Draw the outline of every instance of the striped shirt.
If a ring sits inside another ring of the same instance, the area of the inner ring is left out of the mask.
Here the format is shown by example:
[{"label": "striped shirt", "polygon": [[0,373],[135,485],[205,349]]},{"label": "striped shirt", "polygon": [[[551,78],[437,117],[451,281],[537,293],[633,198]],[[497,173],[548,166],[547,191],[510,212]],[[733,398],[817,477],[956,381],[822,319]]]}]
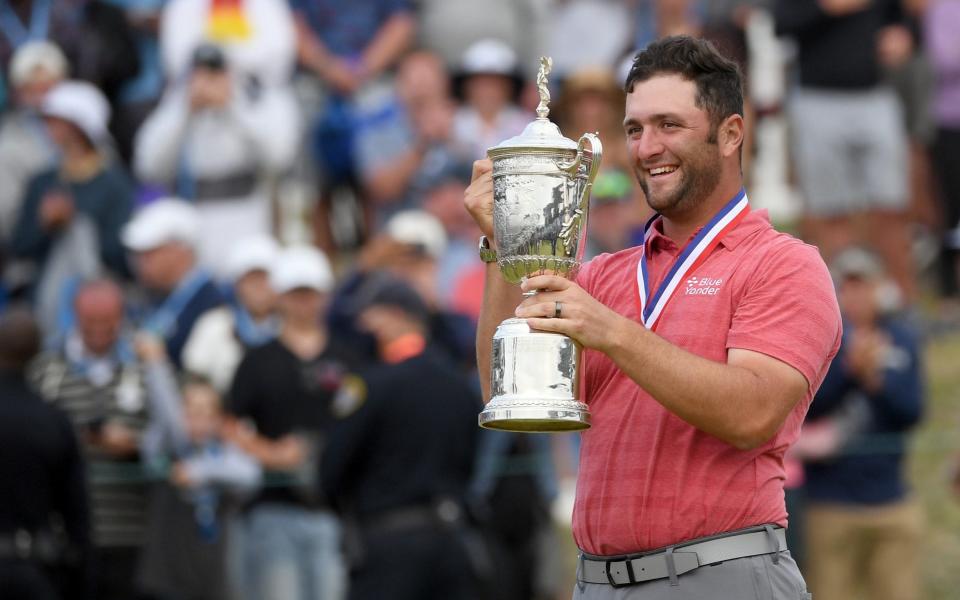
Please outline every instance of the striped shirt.
[{"label": "striped shirt", "polygon": [[68,360],[62,352],[50,352],[37,357],[28,372],[28,379],[36,391],[46,400],[68,413],[82,443],[87,464],[94,542],[97,547],[139,546],[143,542],[147,487],[137,458],[114,458],[90,444],[90,434],[107,422],[117,423],[131,429],[139,436],[148,424],[146,391],[142,366],[138,363],[116,365],[103,384],[95,385],[83,368]]}]

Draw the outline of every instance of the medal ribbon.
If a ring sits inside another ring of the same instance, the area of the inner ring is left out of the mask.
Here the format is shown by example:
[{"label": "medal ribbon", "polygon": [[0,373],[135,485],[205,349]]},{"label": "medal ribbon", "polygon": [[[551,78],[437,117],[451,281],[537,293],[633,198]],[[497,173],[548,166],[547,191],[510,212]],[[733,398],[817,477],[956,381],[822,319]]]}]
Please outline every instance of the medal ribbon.
[{"label": "medal ribbon", "polygon": [[705,261],[724,236],[735,227],[749,211],[749,205],[745,190],[741,188],[737,195],[719,210],[703,228],[683,248],[652,298],[648,298],[650,289],[649,284],[646,251],[647,243],[653,233],[653,224],[660,215],[656,213],[644,226],[644,238],[637,270],[637,280],[642,324],[650,330],[654,330],[664,309],[681,283]]}]

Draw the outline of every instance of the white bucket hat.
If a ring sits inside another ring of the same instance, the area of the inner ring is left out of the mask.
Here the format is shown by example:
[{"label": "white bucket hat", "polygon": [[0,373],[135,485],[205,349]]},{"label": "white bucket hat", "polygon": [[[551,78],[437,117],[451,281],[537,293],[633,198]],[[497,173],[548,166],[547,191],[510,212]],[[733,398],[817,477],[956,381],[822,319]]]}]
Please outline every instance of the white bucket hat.
[{"label": "white bucket hat", "polygon": [[93,144],[98,145],[108,140],[108,124],[111,112],[110,105],[98,88],[88,82],[73,80],[59,82],[45,95],[40,112],[45,116],[60,118],[73,124],[80,129]]}]

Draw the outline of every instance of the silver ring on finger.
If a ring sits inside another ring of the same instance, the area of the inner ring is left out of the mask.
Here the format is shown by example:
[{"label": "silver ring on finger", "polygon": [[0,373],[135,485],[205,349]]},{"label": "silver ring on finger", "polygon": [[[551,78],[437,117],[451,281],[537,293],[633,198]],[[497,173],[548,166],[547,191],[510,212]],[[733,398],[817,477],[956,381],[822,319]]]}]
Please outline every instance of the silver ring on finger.
[{"label": "silver ring on finger", "polygon": [[561,301],[557,300],[559,301],[555,301],[555,305],[554,318],[561,318],[562,316],[562,310],[563,306]]}]

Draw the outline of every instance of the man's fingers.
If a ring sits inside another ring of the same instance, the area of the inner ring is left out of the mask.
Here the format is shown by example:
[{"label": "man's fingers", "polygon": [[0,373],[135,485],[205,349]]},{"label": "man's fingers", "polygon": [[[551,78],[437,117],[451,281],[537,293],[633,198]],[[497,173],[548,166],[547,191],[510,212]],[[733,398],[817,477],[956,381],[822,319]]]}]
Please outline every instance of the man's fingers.
[{"label": "man's fingers", "polygon": [[569,279],[553,275],[538,275],[527,279],[521,284],[521,288],[524,292],[542,290],[559,291],[569,288],[572,284]]},{"label": "man's fingers", "polygon": [[474,161],[473,165],[471,181],[475,181],[480,176],[484,174],[492,174],[493,165],[491,159],[481,159]]},{"label": "man's fingers", "polygon": [[569,316],[571,307],[570,305],[557,300],[544,301],[543,298],[533,298],[537,301],[528,305],[526,301],[515,309],[515,316],[522,318],[557,318],[557,305],[560,304],[561,313],[559,317]]}]

